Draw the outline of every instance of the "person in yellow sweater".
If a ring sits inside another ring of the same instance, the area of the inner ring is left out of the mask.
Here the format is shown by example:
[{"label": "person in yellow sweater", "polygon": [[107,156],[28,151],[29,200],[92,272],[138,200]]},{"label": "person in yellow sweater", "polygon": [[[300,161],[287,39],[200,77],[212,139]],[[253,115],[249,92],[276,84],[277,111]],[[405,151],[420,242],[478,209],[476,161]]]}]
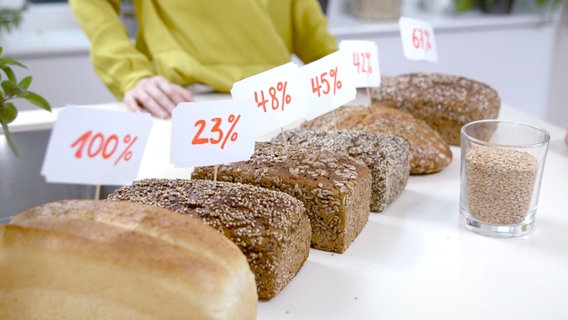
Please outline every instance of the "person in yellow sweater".
[{"label": "person in yellow sweater", "polygon": [[178,103],[192,100],[192,95],[187,86],[198,83],[206,85],[219,92],[229,92],[234,82],[291,61],[293,54],[304,63],[309,63],[337,50],[337,41],[327,30],[327,20],[317,0],[132,0],[138,23],[136,38],[133,42],[120,19],[120,0],[68,0],[78,22],[91,42],[91,60],[98,75],[114,95],[125,103],[129,110],[138,111],[145,109],[156,117],[167,118]]}]

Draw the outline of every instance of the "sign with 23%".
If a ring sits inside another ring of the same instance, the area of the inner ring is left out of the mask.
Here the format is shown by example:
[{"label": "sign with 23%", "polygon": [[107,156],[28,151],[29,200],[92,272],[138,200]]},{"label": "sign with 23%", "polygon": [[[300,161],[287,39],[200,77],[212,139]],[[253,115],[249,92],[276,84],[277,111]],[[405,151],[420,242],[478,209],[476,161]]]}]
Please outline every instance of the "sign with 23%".
[{"label": "sign with 23%", "polygon": [[190,102],[180,104],[172,111],[171,156],[171,163],[178,167],[189,167],[213,165],[248,160],[254,151],[256,118],[256,114],[249,100],[216,100],[212,101]]}]

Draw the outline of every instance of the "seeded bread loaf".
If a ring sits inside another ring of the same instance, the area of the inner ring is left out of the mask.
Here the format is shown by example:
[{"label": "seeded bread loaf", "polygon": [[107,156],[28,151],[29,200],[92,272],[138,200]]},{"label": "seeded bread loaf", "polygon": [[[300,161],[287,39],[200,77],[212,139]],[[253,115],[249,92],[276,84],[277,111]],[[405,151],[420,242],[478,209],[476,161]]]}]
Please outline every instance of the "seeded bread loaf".
[{"label": "seeded bread loaf", "polygon": [[380,88],[371,88],[370,94],[372,103],[385,105],[407,111],[417,118],[423,120],[438,132],[451,145],[460,145],[460,131],[462,126],[469,122],[482,119],[493,119],[498,117],[501,102],[497,91],[485,83],[464,77],[446,74],[434,73],[412,73],[391,77],[383,77]]},{"label": "seeded bread loaf", "polygon": [[[324,149],[304,146],[287,146],[265,142],[259,142],[250,160],[217,166],[217,180],[249,184],[284,192],[302,201],[306,209],[312,227],[311,246],[316,249],[340,253],[345,251],[367,223],[370,212],[371,186],[371,177],[368,167],[361,162],[349,156]],[[192,179],[213,179],[215,167],[197,167],[192,174]]]},{"label": "seeded bread loaf", "polygon": [[405,111],[380,105],[372,105],[368,107],[362,106],[344,106],[320,116],[310,121],[304,122],[301,126],[305,128],[326,129],[342,129],[359,130],[390,134],[402,137],[409,143],[410,157],[410,174],[425,174],[438,172],[448,166],[452,158],[452,154],[449,146],[441,136],[423,121],[416,118],[409,113]]},{"label": "seeded bread loaf", "polygon": [[309,255],[311,231],[309,221],[305,213],[305,209],[301,202],[286,194],[249,185],[201,180],[173,179],[146,179],[133,182],[132,185],[119,188],[109,195],[109,199],[139,202],[169,209],[184,214],[200,218],[205,223],[218,230],[235,243],[245,255],[255,276],[259,299],[268,300],[280,292],[294,277],[299,271]]},{"label": "seeded bread loaf", "polygon": [[329,149],[336,152],[344,153],[357,159],[366,164],[370,171],[372,178],[372,195],[370,209],[374,212],[381,212],[399,196],[406,186],[410,170],[410,157],[408,143],[401,137],[393,135],[353,130],[331,130],[296,128],[281,133],[272,139],[273,143],[297,145],[304,145]]},{"label": "seeded bread loaf", "polygon": [[244,256],[237,246],[214,229],[194,218],[180,215],[165,209],[129,202],[97,200],[66,200],[46,204],[31,208],[18,215],[7,225],[0,226],[0,319],[183,319],[255,319],[258,301],[254,277]]}]

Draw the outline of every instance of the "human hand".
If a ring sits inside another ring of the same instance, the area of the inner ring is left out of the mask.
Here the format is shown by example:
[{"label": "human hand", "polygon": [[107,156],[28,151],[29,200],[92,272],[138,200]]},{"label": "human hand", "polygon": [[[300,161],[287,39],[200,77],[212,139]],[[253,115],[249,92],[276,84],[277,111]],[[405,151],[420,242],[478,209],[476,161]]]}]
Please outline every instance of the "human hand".
[{"label": "human hand", "polygon": [[126,106],[130,111],[139,112],[144,109],[151,113],[153,116],[164,119],[171,117],[171,113],[178,103],[192,101],[193,99],[191,92],[187,89],[181,86],[171,82],[163,76],[154,76],[143,78],[133,87],[125,93],[123,100]]}]

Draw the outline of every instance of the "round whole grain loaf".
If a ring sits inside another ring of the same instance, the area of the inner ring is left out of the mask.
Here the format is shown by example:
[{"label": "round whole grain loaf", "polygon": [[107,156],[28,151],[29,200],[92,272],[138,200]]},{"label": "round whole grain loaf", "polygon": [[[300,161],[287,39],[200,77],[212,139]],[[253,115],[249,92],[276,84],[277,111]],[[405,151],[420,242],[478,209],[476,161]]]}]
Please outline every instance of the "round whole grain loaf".
[{"label": "round whole grain loaf", "polygon": [[407,111],[417,118],[423,120],[440,134],[451,145],[460,145],[460,129],[466,123],[477,120],[498,118],[501,102],[498,92],[490,86],[479,81],[460,76],[438,73],[410,73],[392,77],[383,77],[380,87],[370,89],[371,103],[384,105]]}]

